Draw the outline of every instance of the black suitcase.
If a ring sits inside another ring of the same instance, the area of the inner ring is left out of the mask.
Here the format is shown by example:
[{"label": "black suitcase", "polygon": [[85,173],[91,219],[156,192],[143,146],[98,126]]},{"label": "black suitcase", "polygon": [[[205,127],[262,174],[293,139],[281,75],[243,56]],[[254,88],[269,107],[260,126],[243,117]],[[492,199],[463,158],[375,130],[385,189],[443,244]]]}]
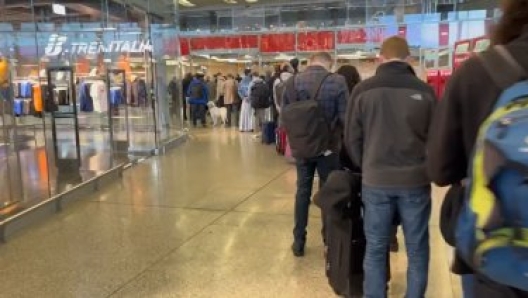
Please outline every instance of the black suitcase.
[{"label": "black suitcase", "polygon": [[[331,175],[324,186],[316,196],[316,203],[323,211],[325,248],[325,271],[330,285],[336,294],[343,297],[362,297],[364,275],[363,264],[366,248],[366,241],[363,224],[361,194],[361,176],[345,171],[335,171]],[[387,282],[390,278],[389,246],[387,247]]]}]

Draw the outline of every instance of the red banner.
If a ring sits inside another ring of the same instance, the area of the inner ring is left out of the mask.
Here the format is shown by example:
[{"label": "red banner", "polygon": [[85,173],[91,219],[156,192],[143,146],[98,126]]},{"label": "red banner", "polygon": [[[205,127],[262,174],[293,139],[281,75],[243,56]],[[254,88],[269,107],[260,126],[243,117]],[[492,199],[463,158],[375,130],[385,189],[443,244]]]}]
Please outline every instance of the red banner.
[{"label": "red banner", "polygon": [[181,38],[179,39],[180,47],[180,55],[185,56],[190,55],[190,50],[189,39],[187,38]]},{"label": "red banner", "polygon": [[440,23],[439,26],[439,32],[438,30],[439,38],[439,46],[441,47],[445,46],[449,46],[450,36],[450,24],[448,23]]},{"label": "red banner", "polygon": [[363,28],[359,28],[357,29],[352,29],[342,30],[338,32],[337,37],[337,43],[340,44],[365,44],[367,41],[367,33]]},{"label": "red banner", "polygon": [[302,32],[298,33],[298,45],[297,47],[298,51],[325,51],[334,50],[335,46],[335,39],[334,32],[330,31],[324,31],[320,32]]},{"label": "red banner", "polygon": [[295,44],[296,42],[294,33],[282,33],[280,34],[265,34],[261,35],[260,51],[264,53],[290,52],[295,52]]},{"label": "red banner", "polygon": [[234,35],[232,36],[222,36],[202,37],[190,38],[190,49],[199,51],[202,50],[221,50],[225,49],[228,50],[245,49],[249,48],[256,49],[258,48],[258,35]]},{"label": "red banner", "polygon": [[224,48],[227,49],[254,49],[258,48],[258,36],[256,35],[242,35],[240,36],[227,36],[225,39]]}]

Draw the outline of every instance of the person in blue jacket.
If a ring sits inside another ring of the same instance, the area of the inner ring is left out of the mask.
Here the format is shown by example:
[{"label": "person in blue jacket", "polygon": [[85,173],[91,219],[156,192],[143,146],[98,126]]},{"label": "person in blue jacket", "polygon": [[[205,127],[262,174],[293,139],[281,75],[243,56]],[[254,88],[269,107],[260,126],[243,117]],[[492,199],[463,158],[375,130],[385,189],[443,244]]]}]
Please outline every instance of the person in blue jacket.
[{"label": "person in blue jacket", "polygon": [[189,86],[187,91],[187,95],[191,109],[191,117],[194,128],[197,126],[197,121],[200,120],[203,126],[206,127],[206,107],[208,102],[209,96],[209,92],[207,86],[204,81],[204,73],[197,73],[192,81]]}]

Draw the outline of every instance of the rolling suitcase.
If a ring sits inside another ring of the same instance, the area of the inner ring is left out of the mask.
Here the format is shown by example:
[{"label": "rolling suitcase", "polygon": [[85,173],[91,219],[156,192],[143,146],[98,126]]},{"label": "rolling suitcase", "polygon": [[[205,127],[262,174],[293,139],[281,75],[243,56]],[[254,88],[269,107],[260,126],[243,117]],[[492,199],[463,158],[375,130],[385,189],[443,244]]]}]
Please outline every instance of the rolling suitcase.
[{"label": "rolling suitcase", "polygon": [[280,128],[279,126],[276,131],[276,150],[279,155],[285,155],[287,142],[286,132],[284,128]]},{"label": "rolling suitcase", "polygon": [[267,145],[275,143],[275,137],[276,137],[275,133],[276,129],[276,125],[273,121],[268,121],[263,124],[262,131],[262,143]]},{"label": "rolling suitcase", "polygon": [[[326,183],[316,196],[314,201],[322,210],[322,217],[324,224],[325,254],[325,269],[329,284],[337,295],[348,297],[363,297],[363,286],[364,274],[363,265],[366,249],[366,238],[364,232],[362,213],[361,190],[361,176],[347,171],[334,171],[329,177]],[[390,280],[389,250],[387,246],[387,281]]]}]

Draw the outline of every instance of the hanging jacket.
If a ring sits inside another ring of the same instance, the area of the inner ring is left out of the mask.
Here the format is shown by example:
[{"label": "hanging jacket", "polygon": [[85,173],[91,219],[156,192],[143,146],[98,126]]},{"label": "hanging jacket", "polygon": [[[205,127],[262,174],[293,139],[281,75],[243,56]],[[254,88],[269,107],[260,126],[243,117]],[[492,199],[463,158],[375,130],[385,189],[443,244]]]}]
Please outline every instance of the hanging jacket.
[{"label": "hanging jacket", "polygon": [[138,87],[137,94],[137,103],[140,105],[146,105],[148,95],[147,88],[145,80],[141,79],[138,82],[137,89]]},{"label": "hanging jacket", "polygon": [[80,110],[84,112],[93,112],[94,108],[93,99],[90,94],[90,85],[86,83],[82,83],[80,88],[79,95],[80,106]]}]

